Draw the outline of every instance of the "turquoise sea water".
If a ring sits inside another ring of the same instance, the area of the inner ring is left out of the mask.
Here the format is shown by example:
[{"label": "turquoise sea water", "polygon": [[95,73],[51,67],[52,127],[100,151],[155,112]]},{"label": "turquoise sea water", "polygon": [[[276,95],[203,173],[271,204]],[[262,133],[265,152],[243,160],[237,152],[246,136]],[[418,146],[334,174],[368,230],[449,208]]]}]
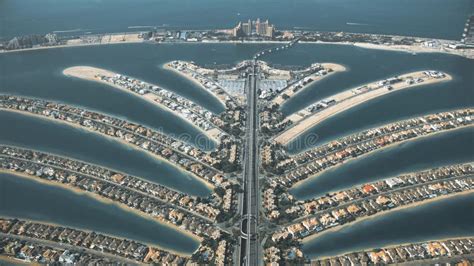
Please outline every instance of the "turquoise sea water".
[{"label": "turquoise sea water", "polygon": [[290,152],[298,152],[311,147],[304,144],[307,136],[316,134],[318,137],[317,146],[334,139],[366,129],[382,125],[394,121],[436,112],[458,108],[474,106],[474,91],[472,87],[474,83],[474,61],[461,57],[442,54],[419,54],[415,56],[409,53],[365,49],[351,46],[337,45],[321,45],[299,44],[295,48],[282,53],[269,56],[264,59],[276,64],[283,64],[295,65],[299,64],[308,65],[315,62],[332,62],[342,64],[346,67],[347,71],[335,74],[303,90],[287,101],[281,108],[282,112],[287,115],[294,113],[311,104],[335,94],[364,84],[401,74],[415,71],[432,69],[446,72],[454,78],[448,82],[416,87],[397,92],[375,99],[336,115],[309,129],[288,145]]},{"label": "turquoise sea water", "polygon": [[192,195],[205,196],[210,192],[204,184],[188,174],[179,171],[173,166],[163,161],[158,160],[140,149],[135,149],[123,144],[115,139],[109,138],[64,124],[25,115],[0,110],[0,119],[4,125],[8,125],[0,131],[0,143],[34,149],[81,160],[87,162],[100,165],[130,174],[183,191]]},{"label": "turquoise sea water", "polygon": [[465,21],[473,9],[472,1],[468,0],[397,0],[289,0],[241,0],[237,1],[223,0],[138,0],[134,1],[122,0],[71,0],[67,1],[55,0],[2,0],[0,4],[0,37],[10,37],[19,34],[45,33],[55,31],[70,34],[89,32],[118,32],[150,29],[142,26],[165,26],[169,28],[178,27],[191,29],[228,28],[233,27],[237,21],[257,18],[268,19],[280,29],[309,29],[325,31],[341,31],[392,34],[453,39],[460,39]]},{"label": "turquoise sea water", "polygon": [[[17,35],[58,31],[58,34],[71,35],[88,32],[115,32],[150,29],[133,26],[159,26],[195,28],[230,28],[239,20],[261,17],[270,19],[277,28],[379,33],[455,39],[460,39],[464,24],[473,7],[471,0],[398,0],[357,0],[319,0],[277,1],[163,0],[70,0],[5,0],[0,2],[0,40]],[[147,125],[176,137],[185,135],[191,142],[199,136],[199,131],[176,117],[136,97],[107,86],[62,76],[62,69],[76,65],[90,65],[133,76],[170,89],[217,113],[224,111],[223,106],[206,92],[180,77],[161,68],[162,64],[174,60],[191,60],[203,65],[232,64],[251,57],[255,52],[272,45],[188,44],[172,45],[128,44],[96,47],[76,47],[6,54],[0,54],[0,93],[20,95],[62,102],[105,113]],[[362,49],[350,46],[299,44],[292,49],[262,59],[271,63],[285,65],[309,65],[316,62],[333,62],[343,64],[348,68],[347,72],[337,74],[300,93],[281,108],[285,114],[290,114],[314,102],[346,89],[368,82],[407,72],[424,69],[442,70],[452,75],[455,79],[448,83],[420,87],[391,94],[340,114],[311,129],[290,147],[291,152],[298,152],[311,147],[302,142],[307,134],[314,133],[319,136],[318,144],[367,128],[427,113],[474,106],[474,60],[442,54],[412,54]],[[33,148],[103,165],[196,195],[206,196],[210,191],[198,181],[166,164],[158,162],[145,154],[99,136],[56,123],[7,112],[0,112],[0,143]],[[10,175],[0,175],[0,214],[55,222],[88,229],[107,230],[132,238],[153,241],[186,252],[192,252],[198,245],[183,235],[163,227],[158,227],[121,210],[63,190],[22,180]],[[474,217],[463,214],[462,209],[473,205],[471,197],[441,202],[411,211],[404,211],[374,219],[369,226],[358,225],[305,246],[305,253],[315,256],[380,245],[466,234],[467,223],[472,223]],[[350,163],[327,173],[299,191],[292,191],[298,197],[304,198],[383,177],[443,164],[472,160],[473,139],[471,130],[463,130],[402,145]],[[422,227],[414,223],[423,224],[422,216],[436,221],[430,226]],[[207,141],[202,148],[212,148],[214,143]],[[456,215],[464,219],[451,220]],[[81,211],[88,214],[79,217]]]},{"label": "turquoise sea water", "polygon": [[338,191],[366,183],[375,181],[409,172],[420,171],[440,166],[461,163],[466,163],[474,161],[474,155],[472,150],[474,146],[474,128],[470,128],[460,129],[419,139],[377,151],[369,155],[360,157],[329,170],[320,175],[309,178],[299,186],[293,187],[290,191],[294,196],[300,200],[308,199],[322,196],[329,192]]},{"label": "turquoise sea water", "polygon": [[72,227],[85,229],[108,234],[123,238],[127,238],[190,254],[198,247],[197,241],[172,229],[154,221],[124,210],[117,205],[100,202],[89,196],[73,193],[66,189],[40,183],[11,174],[0,173],[0,215],[10,217],[54,223]]},{"label": "turquoise sea water", "polygon": [[448,238],[474,236],[474,212],[467,210],[471,210],[474,203],[474,193],[466,195],[460,195],[450,198],[432,202],[415,207],[400,210],[396,210],[387,214],[358,222],[334,232],[329,232],[309,241],[303,245],[303,250],[308,257],[313,258],[337,255],[359,250],[363,250],[386,246],[434,240]]},{"label": "turquoise sea water", "polygon": [[[117,116],[150,126],[177,137],[187,133],[192,139],[199,135],[198,131],[169,113],[163,111],[134,96],[103,85],[64,77],[61,71],[67,67],[77,65],[91,65],[130,75],[163,86],[195,101],[216,113],[222,112],[223,108],[213,97],[193,84],[161,68],[163,63],[176,59],[191,60],[203,65],[222,64],[233,64],[248,58],[257,51],[270,45],[193,44],[171,45],[132,44],[95,47],[65,48],[7,54],[0,55],[0,93],[13,94],[58,101]],[[363,49],[349,46],[299,44],[293,49],[264,58],[269,63],[285,65],[308,65],[315,62],[332,62],[344,64],[349,70],[334,76],[305,90],[292,99],[281,109],[286,113],[291,113],[327,96],[354,86],[393,75],[423,69],[435,69],[445,71],[455,78],[451,82],[416,88],[392,94],[336,116],[307,132],[316,132],[320,138],[318,144],[366,128],[418,115],[474,105],[472,85],[474,81],[470,74],[474,68],[474,61],[455,56],[439,54],[421,54],[414,56],[410,54]],[[152,159],[142,152],[133,150],[93,134],[55,123],[6,112],[0,112],[0,121],[4,126],[0,132],[0,143],[29,147],[100,164],[148,179],[192,194],[205,195],[210,192],[201,183],[173,168]],[[316,185],[306,186],[300,192],[294,191],[295,195],[302,198],[334,190],[376,178],[422,168],[427,168],[434,164],[468,161],[472,159],[472,131],[457,133],[452,133],[384,151],[376,156],[350,163],[351,167],[347,167],[334,174],[330,171],[325,179],[315,179]],[[56,212],[55,219],[66,219],[68,214]],[[295,152],[311,147],[302,145],[294,147]],[[4,199],[4,204],[10,204],[10,199]]]}]

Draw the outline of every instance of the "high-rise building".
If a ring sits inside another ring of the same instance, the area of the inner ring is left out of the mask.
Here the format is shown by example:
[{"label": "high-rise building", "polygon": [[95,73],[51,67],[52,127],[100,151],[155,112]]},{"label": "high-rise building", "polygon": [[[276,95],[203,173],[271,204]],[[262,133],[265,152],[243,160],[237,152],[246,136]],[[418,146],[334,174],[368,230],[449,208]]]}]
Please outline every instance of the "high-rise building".
[{"label": "high-rise building", "polygon": [[[269,21],[267,19],[264,23],[259,18],[255,21],[253,23],[250,19],[246,22],[239,22],[239,24],[234,28],[232,33],[234,37],[251,36],[253,33],[258,36],[263,36],[272,38],[273,36],[274,30],[275,30],[273,25],[270,25]],[[252,26],[255,25],[255,28]]]},{"label": "high-rise building", "polygon": [[268,21],[267,19],[266,24],[265,36],[272,38],[275,30],[274,27],[274,25],[270,25],[269,26]]},{"label": "high-rise building", "polygon": [[243,36],[243,33],[242,24],[240,21],[237,26],[233,28],[232,35],[235,37],[239,37]]},{"label": "high-rise building", "polygon": [[242,23],[242,26],[243,32],[245,35],[246,36],[250,36],[252,33],[252,22],[249,18],[248,22],[244,23]]}]

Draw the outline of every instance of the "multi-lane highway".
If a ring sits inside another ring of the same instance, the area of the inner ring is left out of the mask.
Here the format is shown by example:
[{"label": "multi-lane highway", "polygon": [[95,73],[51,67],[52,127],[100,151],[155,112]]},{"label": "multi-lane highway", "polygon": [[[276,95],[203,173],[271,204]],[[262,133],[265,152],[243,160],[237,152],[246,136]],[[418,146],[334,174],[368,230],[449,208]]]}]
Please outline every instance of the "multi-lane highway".
[{"label": "multi-lane highway", "polygon": [[[260,201],[258,183],[259,183],[258,174],[259,155],[258,146],[258,126],[259,128],[258,117],[259,119],[257,102],[258,96],[258,66],[257,61],[265,52],[266,50],[256,54],[252,61],[251,71],[248,76],[246,87],[247,99],[247,107],[246,142],[244,152],[244,195],[241,201],[241,209],[242,220],[241,227],[242,235],[240,241],[240,265],[247,265],[252,266],[264,264],[261,257],[260,243],[258,231],[259,211]],[[296,39],[280,49],[282,50],[292,47],[300,39]],[[274,50],[278,51],[280,48]]]},{"label": "multi-lane highway", "polygon": [[257,265],[261,264],[259,258],[258,214],[259,209],[258,182],[258,143],[257,139],[258,125],[257,96],[257,68],[256,61],[253,61],[252,70],[248,77],[247,86],[248,101],[247,110],[247,119],[246,144],[244,164],[244,183],[245,197],[243,201],[242,216],[244,218],[242,224],[242,230],[244,233],[241,238],[240,259],[240,265]]}]

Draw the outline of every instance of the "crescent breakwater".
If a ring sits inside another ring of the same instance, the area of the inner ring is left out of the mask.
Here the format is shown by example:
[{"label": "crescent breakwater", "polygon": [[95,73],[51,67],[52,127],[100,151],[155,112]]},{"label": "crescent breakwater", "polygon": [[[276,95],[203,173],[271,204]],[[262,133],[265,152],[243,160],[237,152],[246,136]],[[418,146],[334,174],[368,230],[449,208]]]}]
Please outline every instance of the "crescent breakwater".
[{"label": "crescent breakwater", "polygon": [[388,94],[393,92],[424,85],[432,84],[451,80],[453,78],[450,75],[436,71],[419,71],[393,77],[383,80],[374,82],[344,91],[319,102],[311,105],[300,111],[285,118],[282,123],[291,125],[286,129],[275,137],[273,140],[283,145],[286,145],[293,139],[324,120],[330,117],[371,100]]},{"label": "crescent breakwater", "polygon": [[[170,29],[164,34],[154,30],[135,32],[92,34],[87,34],[75,36],[58,36],[55,32],[44,35],[26,36],[17,36],[11,40],[0,43],[0,53],[5,53],[44,49],[85,46],[134,43],[149,43],[156,44],[168,43],[172,44],[183,43],[228,43],[233,44],[246,43],[250,44],[281,43],[286,43],[297,40],[303,43],[318,43],[352,45],[373,49],[379,49],[413,53],[413,54],[425,52],[432,53],[443,53],[461,56],[468,58],[474,58],[472,46],[461,41],[405,36],[363,33],[339,32],[326,32],[306,30],[288,30],[282,31],[269,38],[260,38],[256,39],[251,36],[243,36],[237,39],[232,33],[232,29],[222,30],[202,30]],[[186,32],[186,38],[175,38],[182,32]]]}]

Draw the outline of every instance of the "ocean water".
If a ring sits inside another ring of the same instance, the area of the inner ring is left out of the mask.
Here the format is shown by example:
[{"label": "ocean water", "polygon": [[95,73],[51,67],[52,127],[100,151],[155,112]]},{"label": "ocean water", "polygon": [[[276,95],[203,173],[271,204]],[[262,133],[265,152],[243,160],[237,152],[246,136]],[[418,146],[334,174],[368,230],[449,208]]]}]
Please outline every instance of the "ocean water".
[{"label": "ocean water", "polygon": [[332,62],[344,65],[348,69],[344,72],[337,73],[301,91],[281,106],[281,111],[286,115],[294,113],[318,101],[340,92],[368,83],[401,74],[416,71],[433,69],[446,72],[452,76],[453,80],[441,83],[416,87],[382,96],[338,114],[307,130],[288,144],[289,151],[296,153],[312,147],[304,142],[308,135],[317,135],[318,139],[314,145],[320,145],[337,138],[391,122],[425,114],[466,107],[474,107],[474,91],[471,86],[474,82],[474,60],[467,59],[462,57],[436,53],[413,55],[409,53],[365,49],[351,46],[339,45],[323,45],[299,44],[287,51],[269,56],[263,59],[275,64],[290,65],[309,65],[316,62]]},{"label": "ocean water", "polygon": [[133,175],[197,196],[206,196],[211,192],[204,184],[188,174],[165,162],[158,160],[140,149],[135,149],[123,144],[115,139],[109,138],[64,124],[25,115],[0,110],[0,121],[6,126],[0,130],[0,143],[43,151],[76,159],[114,169]]},{"label": "ocean water", "polygon": [[[73,0],[65,2],[58,0],[0,0],[0,39],[8,39],[16,35],[53,32],[64,35],[151,29],[144,26],[179,28],[230,28],[239,20],[258,17],[267,18],[280,29],[303,29],[394,34],[459,40],[467,17],[473,10],[472,0],[420,0],[377,0],[335,0],[261,1],[247,0],[231,1],[209,0],[196,1],[148,0]],[[233,64],[252,57],[255,52],[273,45],[189,44],[169,45],[128,44],[105,46],[65,48],[5,54],[0,54],[0,93],[20,95],[57,101],[113,115],[152,127],[174,136],[189,135],[191,142],[200,132],[176,117],[136,97],[107,86],[62,76],[63,69],[75,65],[96,66],[139,78],[177,92],[216,113],[223,112],[223,106],[206,92],[180,77],[161,68],[162,64],[174,60],[191,60],[203,65]],[[474,105],[473,77],[474,61],[455,56],[436,54],[412,54],[363,49],[351,46],[300,44],[291,49],[262,59],[271,63],[285,65],[308,65],[315,62],[332,62],[344,64],[349,71],[335,75],[302,92],[281,108],[287,115],[330,95],[355,86],[397,74],[423,69],[443,70],[454,76],[454,81],[394,93],[335,116],[307,132],[318,134],[320,144],[335,138],[392,121],[429,113]],[[103,165],[196,195],[208,195],[208,189],[199,182],[170,166],[156,161],[145,154],[99,136],[56,123],[7,112],[0,112],[0,143],[29,147]],[[128,237],[167,244],[172,248],[191,253],[197,246],[193,241],[167,228],[159,229],[112,206],[101,205],[90,199],[55,188],[25,181],[9,175],[0,175],[0,214],[49,221],[89,229],[110,230]],[[374,219],[370,226],[353,226],[348,233],[328,235],[304,246],[305,252],[311,257],[382,245],[472,233],[473,216],[462,212],[473,204],[473,196],[439,202]],[[446,134],[387,150],[374,156],[352,162],[336,173],[328,172],[327,182],[308,186],[300,192],[291,191],[300,197],[326,192],[360,182],[444,163],[472,160],[472,130]],[[293,145],[290,150],[297,152],[311,147],[304,145]],[[422,227],[423,219],[434,220],[433,226]],[[213,148],[213,142],[207,141],[203,148]]]},{"label": "ocean water", "polygon": [[[225,109],[220,102],[203,89],[175,74],[162,68],[163,63],[178,59],[196,61],[202,64],[233,64],[248,58],[259,49],[268,46],[210,45],[159,45],[139,44],[137,45],[123,45],[65,48],[0,55],[0,93],[18,95],[66,103],[107,114],[145,125],[180,139],[185,140],[207,150],[214,149],[214,143],[201,134],[199,130],[180,118],[151,104],[140,98],[108,86],[67,77],[61,73],[65,68],[77,65],[92,65],[136,77],[160,85],[188,98],[216,113],[220,113]],[[0,142],[9,144],[35,148],[99,164],[145,178],[194,195],[206,195],[210,192],[203,184],[168,164],[156,161],[142,152],[133,151],[129,148],[112,141],[104,141],[105,138],[66,126],[16,114],[1,112],[3,127],[0,133]]]},{"label": "ocean water", "polygon": [[381,150],[375,152],[365,156],[361,156],[332,169],[326,171],[320,175],[311,177],[300,185],[290,189],[291,194],[300,200],[308,199],[322,196],[329,192],[338,191],[370,182],[374,182],[378,180],[410,172],[419,171],[445,165],[462,163],[466,163],[474,161],[474,155],[472,151],[474,144],[474,127],[469,127],[414,140]]},{"label": "ocean water", "polygon": [[405,0],[394,1],[390,0],[279,0],[240,0],[236,1],[224,0],[203,0],[199,1],[187,0],[139,0],[135,1],[119,0],[71,0],[66,2],[59,0],[0,0],[0,36],[6,39],[16,35],[54,32],[70,35],[87,32],[119,32],[137,30],[146,30],[155,27],[199,29],[231,28],[240,20],[261,18],[268,19],[280,29],[308,29],[324,31],[343,31],[406,35],[452,39],[460,39],[467,18],[474,8],[471,0],[419,0],[415,1]]},{"label": "ocean water", "polygon": [[4,216],[50,223],[89,230],[160,246],[167,249],[189,254],[193,253],[198,248],[198,242],[188,236],[162,224],[123,209],[117,205],[101,202],[87,195],[74,193],[66,189],[41,183],[12,174],[0,173],[0,215]]},{"label": "ocean water", "polygon": [[314,258],[344,254],[348,252],[371,249],[379,247],[434,240],[459,237],[473,236],[474,230],[474,212],[466,210],[471,210],[474,203],[474,192],[466,195],[459,195],[449,198],[424,204],[413,208],[398,210],[379,216],[369,219],[357,222],[351,225],[344,227],[337,231],[329,232],[309,241],[303,245],[303,250],[309,258]]}]

